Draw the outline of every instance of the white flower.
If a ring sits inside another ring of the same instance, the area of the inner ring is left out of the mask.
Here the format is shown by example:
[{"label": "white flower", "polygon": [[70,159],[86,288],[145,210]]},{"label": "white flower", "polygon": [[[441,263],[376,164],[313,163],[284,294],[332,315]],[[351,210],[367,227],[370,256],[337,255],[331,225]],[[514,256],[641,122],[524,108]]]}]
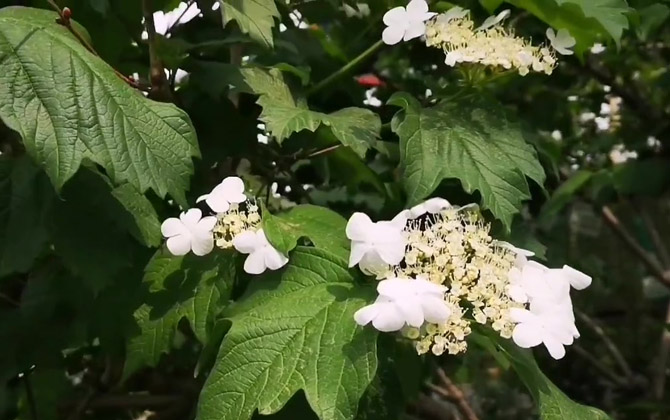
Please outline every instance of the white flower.
[{"label": "white flower", "polygon": [[505,19],[510,16],[511,12],[508,8],[495,16],[490,16],[475,30],[485,30],[496,25]]},{"label": "white flower", "polygon": [[612,110],[611,111],[611,107],[609,103],[601,103],[600,112],[601,115],[610,115]]},{"label": "white flower", "polygon": [[442,198],[431,198],[422,203],[417,205],[413,207],[409,210],[409,219],[415,219],[427,213],[434,214],[441,212],[441,211],[452,207],[450,203],[446,200]]},{"label": "white flower", "polygon": [[363,102],[364,105],[367,105],[373,107],[379,107],[383,105],[382,101],[378,98],[375,95],[377,91],[377,90],[376,86],[372,88],[365,91],[366,98]]},{"label": "white flower", "polygon": [[451,67],[455,66],[456,64],[461,62],[465,60],[464,59],[463,55],[460,51],[456,50],[447,53],[445,59],[445,64]]},{"label": "white flower", "polygon": [[568,30],[564,29],[559,29],[557,33],[551,28],[547,28],[546,35],[550,42],[553,48],[559,53],[563,55],[571,55],[575,53],[569,48],[575,47],[576,41],[570,34]]},{"label": "white flower", "polygon": [[591,112],[585,112],[579,115],[580,122],[585,123],[595,119],[596,117],[595,113]]},{"label": "white flower", "polygon": [[562,271],[564,276],[569,282],[572,287],[577,290],[582,290],[590,286],[592,282],[592,278],[584,273],[573,268],[567,265],[563,265]]},{"label": "white flower", "polygon": [[539,303],[531,303],[530,310],[515,308],[510,309],[510,316],[517,324],[514,328],[512,336],[514,342],[519,346],[523,348],[529,348],[534,347],[540,344],[544,344],[551,356],[555,359],[561,359],[565,354],[565,350],[564,346],[572,344],[574,340],[574,336],[573,332],[574,322],[566,313],[565,308],[558,305],[543,305]]},{"label": "white flower", "polygon": [[559,130],[554,130],[553,132],[552,130],[551,137],[556,141],[560,141],[563,139],[562,132]]},{"label": "white flower", "polygon": [[365,213],[354,213],[349,220],[346,229],[347,236],[352,242],[349,267],[359,264],[360,269],[368,274],[382,266],[399,264],[404,259],[406,240],[402,232],[407,220],[407,212],[402,212],[391,221],[381,221],[374,224]]},{"label": "white flower", "polygon": [[232,203],[243,203],[247,198],[244,192],[245,189],[243,181],[237,177],[227,177],[208,194],[202,196],[197,199],[197,202],[205,201],[212,210],[217,213],[222,213],[228,211]]},{"label": "white flower", "polygon": [[217,222],[217,218],[212,216],[202,218],[202,213],[200,209],[191,209],[185,212],[182,212],[179,218],[169,218],[164,221],[161,227],[162,235],[167,238],[167,249],[174,255],[185,255],[192,250],[195,255],[203,256],[212,251],[214,244],[213,235],[212,231]]},{"label": "white flower", "polygon": [[406,7],[397,7],[390,10],[383,16],[383,21],[387,27],[383,32],[382,37],[385,44],[392,45],[396,44],[402,40],[407,41],[424,35],[426,30],[424,22],[433,17],[435,13],[428,12],[428,6],[425,0],[411,0]]},{"label": "white flower", "polygon": [[611,123],[611,121],[609,117],[595,117],[594,121],[596,124],[598,130],[601,131],[605,131],[609,130]]},{"label": "white flower", "polygon": [[377,288],[379,295],[374,303],[358,310],[354,315],[354,319],[359,325],[364,326],[371,322],[377,330],[387,332],[400,330],[406,325],[418,328],[426,321],[433,323],[444,323],[452,313],[444,301],[444,294],[448,288],[430,282],[422,278],[412,279],[405,279],[391,278],[380,282]]},{"label": "white flower", "polygon": [[238,234],[233,240],[233,245],[237,251],[249,255],[246,259],[244,265],[245,272],[252,274],[261,274],[267,269],[276,270],[282,267],[288,262],[288,258],[275,249],[268,241],[262,229],[258,229],[256,232],[248,231]]},{"label": "white flower", "polygon": [[439,23],[447,23],[452,20],[464,18],[469,12],[469,10],[456,6],[451,8],[445,13],[441,14],[438,18]]},{"label": "white flower", "polygon": [[590,52],[593,54],[599,54],[605,51],[606,49],[607,48],[600,43],[596,43],[591,47]]}]

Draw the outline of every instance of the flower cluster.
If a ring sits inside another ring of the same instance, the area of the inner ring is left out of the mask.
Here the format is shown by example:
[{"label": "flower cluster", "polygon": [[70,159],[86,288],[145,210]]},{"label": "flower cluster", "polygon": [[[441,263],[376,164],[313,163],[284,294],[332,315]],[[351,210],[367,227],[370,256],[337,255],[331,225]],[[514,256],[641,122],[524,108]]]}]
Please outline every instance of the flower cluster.
[{"label": "flower cluster", "polygon": [[503,21],[510,15],[510,11],[506,10],[495,16],[488,17],[479,27],[471,20],[469,11],[456,6],[435,17],[435,13],[428,12],[426,0],[413,0],[405,7],[396,7],[386,13],[383,20],[387,27],[381,36],[385,43],[391,45],[423,36],[427,46],[441,48],[445,54],[445,63],[450,66],[454,66],[458,63],[478,63],[486,66],[516,69],[522,76],[532,71],[551,74],[557,63],[556,54],[569,55],[573,54],[572,48],[576,42],[566,29],[560,29],[556,34],[552,28],[547,29],[548,45],[535,46],[522,37],[515,36],[513,31],[502,26]]},{"label": "flower cluster", "polygon": [[243,181],[237,177],[227,177],[209,193],[198,198],[197,203],[204,202],[214,215],[203,216],[203,212],[198,207],[181,213],[180,218],[170,218],[164,221],[161,228],[168,249],[174,255],[185,255],[192,251],[195,255],[203,256],[211,252],[215,246],[222,249],[234,248],[239,252],[250,255],[245,259],[244,270],[251,274],[260,274],[267,269],[276,270],[282,267],[288,262],[288,258],[275,249],[268,241],[262,228],[260,211],[254,200],[247,198]]},{"label": "flower cluster", "polygon": [[493,239],[476,205],[461,207],[451,206],[447,200],[435,198],[399,214],[391,221],[372,222],[368,216],[358,212],[349,219],[346,233],[352,244],[349,266],[358,265],[363,272],[380,280],[377,289],[379,296],[374,303],[359,310],[354,317],[361,326],[370,323],[380,331],[402,331],[405,336],[414,341],[418,353],[457,354],[467,350],[466,337],[472,332],[471,323],[487,324],[505,338],[512,338],[520,347],[531,347],[544,343],[554,358],[563,357],[563,345],[569,345],[577,335],[569,292],[570,286],[581,289],[591,284],[589,277],[567,266],[559,270],[549,269],[527,258],[533,253]]}]

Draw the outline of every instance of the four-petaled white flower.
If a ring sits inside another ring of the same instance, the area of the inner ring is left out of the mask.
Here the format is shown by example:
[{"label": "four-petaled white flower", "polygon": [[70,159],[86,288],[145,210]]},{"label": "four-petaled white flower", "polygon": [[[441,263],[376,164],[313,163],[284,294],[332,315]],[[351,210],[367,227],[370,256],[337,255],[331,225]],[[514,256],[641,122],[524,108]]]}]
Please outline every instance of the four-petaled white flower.
[{"label": "four-petaled white flower", "polygon": [[288,258],[273,247],[269,242],[263,230],[259,228],[256,232],[248,231],[238,234],[233,240],[233,245],[237,251],[249,255],[246,259],[244,265],[245,272],[252,274],[261,274],[267,269],[276,270],[282,267],[288,262]]},{"label": "four-petaled white flower", "polygon": [[569,48],[575,47],[576,41],[570,34],[568,30],[564,29],[559,29],[558,32],[554,32],[553,28],[547,28],[546,35],[549,40],[552,47],[559,53],[563,55],[571,55],[575,53]]},{"label": "four-petaled white flower", "polygon": [[427,213],[435,214],[440,212],[453,206],[446,199],[440,198],[431,198],[422,203],[417,205],[413,207],[409,210],[409,219],[415,219]]},{"label": "four-petaled white flower", "polygon": [[245,187],[243,181],[238,177],[227,177],[208,194],[202,196],[197,199],[197,202],[205,201],[212,210],[217,213],[222,213],[228,211],[230,207],[230,204],[244,202],[247,198],[244,193]]},{"label": "four-petaled white flower", "polygon": [[476,30],[485,30],[496,25],[510,16],[511,12],[508,8],[497,15],[493,16],[489,16]]},{"label": "four-petaled white flower", "polygon": [[379,295],[374,303],[358,310],[354,315],[355,321],[362,326],[372,322],[373,327],[382,332],[398,331],[406,325],[418,328],[426,321],[433,323],[444,323],[452,313],[443,299],[447,288],[419,277],[416,279],[405,279],[393,278],[381,281],[377,288]]},{"label": "four-petaled white flower", "polygon": [[565,346],[573,343],[575,337],[573,333],[574,320],[567,314],[572,312],[572,307],[557,305],[544,305],[540,302],[532,302],[529,310],[516,308],[510,309],[510,316],[517,324],[514,329],[512,337],[514,342],[522,348],[531,348],[543,343],[554,359],[561,359],[565,354]]},{"label": "four-petaled white flower", "polygon": [[404,258],[407,241],[402,232],[407,221],[407,212],[405,211],[396,216],[393,220],[389,221],[372,222],[366,214],[358,212],[351,216],[346,227],[346,235],[352,242],[349,263],[349,268],[358,264],[361,270],[369,275],[381,267],[398,264]]},{"label": "four-petaled white flower", "polygon": [[185,212],[182,212],[179,218],[169,218],[164,221],[161,227],[162,235],[167,238],[167,249],[174,255],[180,256],[185,255],[192,250],[195,255],[203,256],[212,251],[214,244],[213,234],[212,231],[217,222],[217,218],[212,216],[202,217],[202,213],[200,209],[191,209]]},{"label": "four-petaled white flower", "polygon": [[397,7],[387,11],[383,18],[383,22],[388,27],[383,31],[382,38],[385,44],[394,45],[402,40],[407,41],[421,36],[425,34],[426,28],[424,22],[432,18],[435,14],[428,11],[428,6],[425,0],[411,0],[406,7]]}]

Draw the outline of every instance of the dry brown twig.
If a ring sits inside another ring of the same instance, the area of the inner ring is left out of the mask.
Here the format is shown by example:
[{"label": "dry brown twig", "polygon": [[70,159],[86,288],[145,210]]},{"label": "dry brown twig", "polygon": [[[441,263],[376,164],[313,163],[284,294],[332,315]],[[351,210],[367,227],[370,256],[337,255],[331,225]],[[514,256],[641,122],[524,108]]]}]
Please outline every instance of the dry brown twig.
[{"label": "dry brown twig", "polygon": [[442,368],[438,368],[437,373],[440,383],[439,385],[433,384],[428,384],[431,390],[435,392],[454,404],[463,416],[465,420],[480,420],[471,406],[462,390],[451,381]]}]

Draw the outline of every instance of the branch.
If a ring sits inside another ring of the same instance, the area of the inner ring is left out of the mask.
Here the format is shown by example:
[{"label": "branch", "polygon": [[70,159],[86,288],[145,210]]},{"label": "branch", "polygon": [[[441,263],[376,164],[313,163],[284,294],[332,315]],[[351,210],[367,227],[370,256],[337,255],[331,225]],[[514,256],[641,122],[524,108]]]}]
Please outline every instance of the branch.
[{"label": "branch", "polygon": [[623,378],[618,375],[614,372],[600,360],[596,357],[592,355],[582,347],[578,344],[574,344],[571,348],[578,355],[582,357],[593,365],[595,369],[604,375],[604,376],[618,386],[623,387],[627,387],[627,381]]},{"label": "branch", "polygon": [[23,380],[25,388],[28,406],[30,414],[32,420],[39,420],[36,407],[37,407],[32,386],[29,378],[30,372],[26,372],[23,377]]},{"label": "branch", "polygon": [[596,321],[586,314],[576,309],[575,313],[580,320],[594,331],[599,336],[614,359],[620,367],[626,377],[631,378],[633,377],[633,372],[629,365],[616,345],[605,332],[601,326]]},{"label": "branch", "polygon": [[652,379],[652,390],[654,398],[658,400],[662,400],[665,394],[666,372],[668,360],[670,352],[670,331],[668,331],[668,324],[670,324],[670,304],[668,304],[663,331],[661,338],[661,342],[657,360],[657,367],[655,370],[655,375]]},{"label": "branch", "polygon": [[[62,9],[56,4],[54,0],[46,0],[58,14],[59,18],[56,22],[67,28],[70,33],[91,53],[97,57],[99,57],[99,55],[88,41],[76,30],[72,24],[71,17],[72,13],[70,9],[66,7]],[[112,68],[116,75],[132,87],[141,90],[145,90],[141,85],[134,80],[124,75],[115,69]]]},{"label": "branch", "polygon": [[374,54],[380,48],[384,45],[382,40],[379,40],[344,66],[313,87],[307,92],[306,96],[311,96],[333,83],[351,71],[362,62]]},{"label": "branch", "polygon": [[158,55],[156,46],[157,38],[153,14],[152,0],[142,0],[142,6],[145,23],[145,28],[147,32],[150,61],[150,78],[152,87],[150,93],[151,99],[172,102],[172,96],[166,75],[164,66]]},{"label": "branch", "polygon": [[438,368],[437,373],[441,383],[440,386],[433,384],[427,384],[431,389],[451,402],[456,405],[456,406],[466,420],[479,420],[475,412],[467,400],[464,393],[451,381],[442,368]]},{"label": "branch", "polygon": [[630,249],[634,253],[635,253],[651,272],[653,276],[666,286],[670,288],[670,271],[665,271],[661,265],[650,253],[645,250],[627,229],[623,226],[618,218],[608,206],[603,206],[601,212],[604,219],[614,231]]}]

